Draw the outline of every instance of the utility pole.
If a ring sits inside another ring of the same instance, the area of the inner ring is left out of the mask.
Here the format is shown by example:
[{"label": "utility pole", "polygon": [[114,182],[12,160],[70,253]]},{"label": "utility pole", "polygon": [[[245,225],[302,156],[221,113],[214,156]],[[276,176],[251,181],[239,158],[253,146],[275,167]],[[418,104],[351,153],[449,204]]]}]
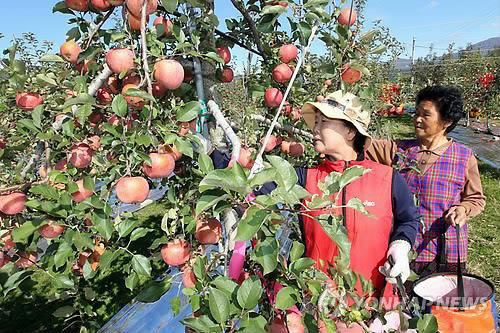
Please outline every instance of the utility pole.
[{"label": "utility pole", "polygon": [[416,40],[415,37],[413,37],[412,44],[411,62],[411,72],[412,70],[411,79],[411,85],[413,88],[414,80],[414,72],[413,68],[415,59],[414,60],[415,52],[415,44]]}]

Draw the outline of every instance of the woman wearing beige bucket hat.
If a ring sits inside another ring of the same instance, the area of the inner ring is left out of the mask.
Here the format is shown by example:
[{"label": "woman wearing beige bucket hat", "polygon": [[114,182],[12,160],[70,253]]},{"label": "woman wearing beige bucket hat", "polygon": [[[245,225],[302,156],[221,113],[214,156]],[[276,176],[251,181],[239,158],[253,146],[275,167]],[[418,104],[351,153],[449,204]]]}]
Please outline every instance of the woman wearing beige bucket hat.
[{"label": "woman wearing beige bucket hat", "polygon": [[[344,217],[343,222],[351,242],[350,259],[350,269],[372,282],[375,290],[374,297],[382,297],[385,309],[391,309],[399,303],[391,288],[385,288],[385,277],[379,270],[391,255],[396,263],[387,273],[391,283],[395,283],[394,278],[400,274],[405,281],[410,273],[408,259],[408,254],[415,239],[418,225],[419,217],[412,195],[403,178],[390,167],[364,159],[364,152],[370,145],[372,140],[367,131],[370,120],[369,112],[363,110],[360,100],[354,94],[337,91],[319,103],[309,102],[303,106],[303,115],[307,124],[314,132],[314,149],[325,157],[313,168],[297,167],[298,184],[304,187],[311,193],[320,193],[318,182],[322,181],[332,172],[342,172],[352,166],[359,165],[371,171],[344,187],[336,205],[343,207],[339,213]],[[306,255],[316,261],[316,267],[327,273],[329,267],[335,265],[335,258],[339,252],[337,247],[314,218],[324,212],[316,210],[299,216],[306,249]],[[370,214],[370,217],[345,205],[352,198],[359,198]],[[216,168],[226,167],[229,159],[216,151],[212,156]],[[276,183],[265,183],[255,195],[268,194],[276,188]],[[357,290],[361,293],[362,288],[358,280]],[[304,204],[309,204],[307,199]]]},{"label": "woman wearing beige bucket hat", "polygon": [[[306,102],[302,109],[305,122],[313,130],[315,150],[326,157],[315,167],[297,172],[303,175],[302,185],[311,193],[320,193],[317,184],[333,171],[342,172],[349,167],[356,165],[372,170],[348,185],[342,191],[337,204],[343,206],[352,198],[357,197],[363,202],[371,217],[362,214],[351,208],[342,208],[342,214],[351,244],[350,268],[372,282],[379,297],[385,284],[385,276],[378,270],[386,263],[389,256],[394,258],[394,266],[386,271],[382,270],[387,277],[387,281],[395,283],[395,277],[401,275],[404,282],[410,274],[408,255],[416,236],[419,220],[418,211],[414,204],[412,194],[402,176],[391,168],[364,158],[364,151],[370,147],[372,139],[367,130],[370,123],[370,112],[364,109],[359,98],[351,93],[339,90],[327,96],[322,102]],[[309,216],[303,216],[302,220],[305,239],[307,256],[317,261],[317,267],[325,271],[329,265],[334,265],[334,259],[338,252],[336,245],[323,230],[319,223]],[[394,299],[391,288],[387,288],[383,296]],[[319,212],[312,215],[323,214]]]}]

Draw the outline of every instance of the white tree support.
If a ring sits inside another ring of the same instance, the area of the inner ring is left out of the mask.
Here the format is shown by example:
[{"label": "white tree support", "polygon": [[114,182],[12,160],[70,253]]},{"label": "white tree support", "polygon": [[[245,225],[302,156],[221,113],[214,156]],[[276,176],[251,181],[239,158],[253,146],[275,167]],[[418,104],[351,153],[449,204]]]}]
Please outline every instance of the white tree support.
[{"label": "white tree support", "polygon": [[222,128],[224,132],[230,141],[232,146],[231,156],[231,160],[237,161],[239,157],[241,148],[241,143],[239,137],[235,133],[229,123],[225,118],[218,105],[211,99],[207,104],[210,111],[216,120],[218,125]]},{"label": "white tree support", "polygon": [[[302,130],[287,124],[283,125],[276,123],[275,126],[277,129],[281,129],[293,134],[297,134],[302,136],[308,139],[313,139],[313,137],[312,133]],[[261,115],[251,115],[251,118],[258,121],[263,122],[267,124],[272,124],[272,120],[269,119]]]},{"label": "white tree support", "polygon": [[302,47],[302,52],[286,90],[285,93],[272,122],[268,130],[254,164],[250,172],[249,178],[252,178],[253,176],[264,168],[263,161],[262,157],[265,151],[265,148],[273,131],[279,117],[295,80],[300,69],[303,64],[305,57],[309,50],[312,42],[316,34],[319,25],[314,25],[306,47]]}]

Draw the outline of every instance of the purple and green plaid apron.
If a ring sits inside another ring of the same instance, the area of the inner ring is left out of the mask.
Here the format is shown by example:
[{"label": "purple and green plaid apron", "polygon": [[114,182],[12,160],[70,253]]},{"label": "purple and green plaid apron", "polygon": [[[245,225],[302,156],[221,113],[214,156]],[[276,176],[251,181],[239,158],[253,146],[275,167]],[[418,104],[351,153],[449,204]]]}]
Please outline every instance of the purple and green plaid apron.
[{"label": "purple and green plaid apron", "polygon": [[399,158],[397,162],[397,167],[405,178],[410,188],[417,198],[419,209],[422,219],[414,246],[418,255],[416,259],[417,262],[432,262],[438,253],[438,243],[443,243],[439,239],[444,232],[444,260],[449,263],[457,263],[457,248],[460,246],[461,261],[465,262],[467,258],[468,236],[468,227],[466,223],[461,229],[461,243],[457,244],[455,228],[446,223],[443,217],[446,211],[454,205],[460,204],[461,194],[464,188],[467,165],[472,152],[469,148],[453,141],[446,151],[422,174],[415,168],[418,164],[416,158],[420,148],[416,139],[415,140],[401,141],[398,145]]}]

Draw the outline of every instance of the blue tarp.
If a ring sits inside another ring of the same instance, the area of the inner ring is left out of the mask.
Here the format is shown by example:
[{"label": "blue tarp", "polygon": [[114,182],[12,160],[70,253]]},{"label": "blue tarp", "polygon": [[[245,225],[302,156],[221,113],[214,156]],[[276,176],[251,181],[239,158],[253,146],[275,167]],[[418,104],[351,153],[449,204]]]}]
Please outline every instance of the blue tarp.
[{"label": "blue tarp", "polygon": [[[182,319],[192,314],[191,307],[186,296],[182,292],[182,274],[176,274],[179,270],[173,269],[170,273],[174,276],[170,290],[166,293],[157,301],[153,303],[145,303],[134,301],[123,308],[108,321],[98,332],[101,333],[113,333],[117,332],[130,333],[148,332],[149,333],[157,332],[170,333],[184,333],[185,329],[184,325],[180,323]],[[176,296],[180,296],[181,302],[180,310],[176,317],[173,313],[170,301]]]}]

